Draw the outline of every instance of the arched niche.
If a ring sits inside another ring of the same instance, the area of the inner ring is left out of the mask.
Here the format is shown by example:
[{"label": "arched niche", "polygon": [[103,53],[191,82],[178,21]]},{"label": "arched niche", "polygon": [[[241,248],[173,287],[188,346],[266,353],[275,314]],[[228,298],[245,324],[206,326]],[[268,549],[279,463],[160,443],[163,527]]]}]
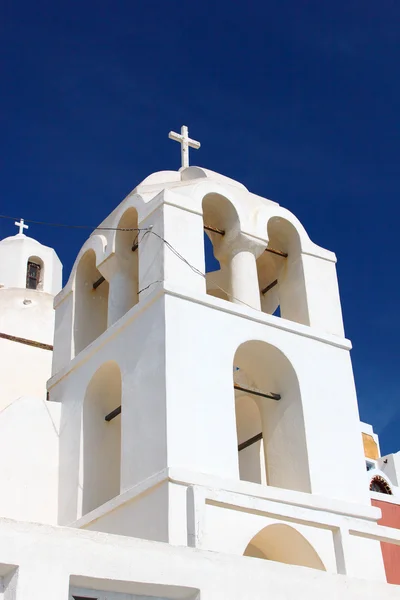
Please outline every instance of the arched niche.
[{"label": "arched niche", "polygon": [[301,255],[301,247],[299,233],[292,223],[280,217],[271,217],[268,222],[267,229],[269,242],[268,248],[257,260],[257,269],[260,292],[261,310],[268,314],[274,314],[295,322],[309,325],[305,284]]},{"label": "arched niche", "polygon": [[114,309],[113,322],[122,316],[129,310],[139,302],[139,244],[138,215],[137,211],[134,207],[130,207],[123,215],[118,224],[115,241],[115,251],[117,272],[112,281],[111,287],[116,289],[110,290],[114,305]]},{"label": "arched niche", "polygon": [[83,407],[82,436],[83,459],[82,488],[82,515],[86,514],[116,496],[120,494],[121,436],[121,414],[109,421],[105,421],[105,416],[121,405],[122,386],[120,369],[115,361],[109,361],[100,367],[93,376],[86,390]]},{"label": "arched niche", "polygon": [[74,340],[75,356],[79,353],[107,329],[108,300],[109,294],[109,284],[101,275],[96,266],[96,256],[94,251],[91,249],[84,253],[79,262],[76,272],[74,302]]},{"label": "arched niche", "polygon": [[[259,479],[260,483],[282,488],[306,492],[311,492],[307,448],[301,395],[298,380],[293,366],[280,350],[264,341],[246,341],[238,347],[234,357],[234,375],[235,401],[238,444],[242,444],[258,434],[262,434],[262,441],[255,440],[256,447],[251,452],[252,443],[243,450],[235,449],[238,454],[239,471],[242,478],[252,481]],[[246,435],[251,436],[246,440],[241,439]],[[240,455],[246,452],[246,459]]]},{"label": "arched niche", "polygon": [[316,551],[307,539],[293,527],[286,524],[276,523],[268,526],[263,529],[253,537],[246,548],[243,555],[266,560],[270,560],[282,563],[307,567],[323,571],[326,571],[324,564]]},{"label": "arched niche", "polygon": [[42,259],[37,256],[30,256],[27,261],[26,282],[26,288],[30,289],[39,290],[44,290],[44,264]]},{"label": "arched niche", "polygon": [[204,242],[205,261],[207,273],[207,294],[226,300],[230,300],[229,294],[230,286],[230,281],[229,264],[227,251],[232,240],[237,236],[240,226],[237,212],[231,201],[222,195],[217,193],[209,193],[204,196],[202,204],[203,212]]}]

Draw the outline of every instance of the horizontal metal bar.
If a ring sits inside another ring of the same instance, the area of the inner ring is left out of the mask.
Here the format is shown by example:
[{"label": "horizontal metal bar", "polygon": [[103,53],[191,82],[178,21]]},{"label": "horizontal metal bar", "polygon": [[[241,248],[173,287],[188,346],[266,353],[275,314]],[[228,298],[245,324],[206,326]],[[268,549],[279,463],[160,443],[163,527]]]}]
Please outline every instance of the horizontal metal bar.
[{"label": "horizontal metal bar", "polygon": [[13,336],[9,334],[4,333],[0,333],[0,338],[19,343],[38,348],[52,351],[53,349],[53,345],[46,344],[41,342],[39,342],[16,336]]},{"label": "horizontal metal bar", "polygon": [[238,450],[239,452],[259,441],[263,438],[263,436],[262,432],[261,432],[248,440],[238,445]]},{"label": "horizontal metal bar", "polygon": [[287,258],[288,256],[288,254],[279,250],[278,250],[271,248],[266,248],[265,251],[268,252],[275,254],[279,256]]},{"label": "horizontal metal bar", "polygon": [[278,280],[276,280],[274,281],[263,289],[261,292],[263,295],[278,284]]},{"label": "horizontal metal bar", "polygon": [[[204,224],[204,229],[221,235],[225,235],[225,231],[211,226],[205,225]],[[278,250],[271,248],[266,248],[265,251],[268,252],[287,258],[288,254],[279,250]]]},{"label": "horizontal metal bar", "polygon": [[102,275],[98,280],[93,283],[93,290],[96,290],[105,280],[105,279]]},{"label": "horizontal metal bar", "polygon": [[225,235],[225,231],[211,226],[204,225],[204,229],[221,235]]},{"label": "horizontal metal bar", "polygon": [[120,414],[121,414],[121,406],[119,406],[108,414],[108,415],[105,416],[105,420],[109,422],[110,421]]},{"label": "horizontal metal bar", "polygon": [[281,399],[281,395],[279,394],[274,393],[270,392],[271,393],[265,393],[259,392],[234,384],[234,389],[237,390],[243,391],[247,393],[261,397],[272,399],[277,401]]}]

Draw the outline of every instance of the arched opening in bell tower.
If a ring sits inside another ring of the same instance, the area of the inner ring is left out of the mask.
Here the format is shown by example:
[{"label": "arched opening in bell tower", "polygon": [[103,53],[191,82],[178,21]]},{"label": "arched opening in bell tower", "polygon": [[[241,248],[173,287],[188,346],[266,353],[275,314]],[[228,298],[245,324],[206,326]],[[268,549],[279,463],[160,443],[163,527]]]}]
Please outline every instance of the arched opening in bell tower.
[{"label": "arched opening in bell tower", "polygon": [[304,276],[301,260],[301,249],[299,233],[292,223],[280,217],[272,217],[268,222],[267,228],[269,241],[267,249],[257,258],[257,270],[260,290],[261,310],[266,313],[285,318],[292,321],[308,325],[307,317],[307,301]]},{"label": "arched opening in bell tower", "polygon": [[278,255],[265,251],[256,260],[258,278],[260,293],[260,302],[262,312],[277,316],[281,316],[279,288],[279,283],[281,271],[285,268],[286,257]]},{"label": "arched opening in bell tower", "polygon": [[115,321],[139,302],[139,243],[138,218],[137,210],[132,206],[123,215],[118,224],[115,241],[115,252],[117,260],[117,266],[118,272],[112,284],[117,286],[119,314],[114,317]]},{"label": "arched opening in bell tower", "polygon": [[298,531],[293,527],[283,523],[275,523],[264,528],[254,536],[245,549],[244,556],[274,561],[286,564],[302,566],[324,571],[326,571],[324,564],[316,551],[307,539]]},{"label": "arched opening in bell tower", "polygon": [[238,463],[240,479],[282,488],[306,492],[311,492],[305,429],[300,389],[296,373],[291,363],[281,351],[266,342],[253,340],[241,344],[235,354],[233,380],[235,395],[235,412],[236,418]]},{"label": "arched opening in bell tower", "polygon": [[104,418],[117,407],[121,406],[122,383],[120,370],[116,362],[110,361],[101,366],[93,376],[86,391],[83,407],[82,436],[83,455],[82,466],[82,515],[86,514],[116,496],[120,494],[121,442],[121,414],[109,421]]},{"label": "arched opening in bell tower", "polygon": [[27,263],[26,284],[26,288],[30,289],[39,290],[43,290],[44,284],[44,265],[42,259],[37,256],[29,256]]},{"label": "arched opening in bell tower", "polygon": [[203,199],[202,205],[203,211],[203,223],[205,235],[205,241],[204,248],[207,277],[206,276],[207,294],[226,300],[231,301],[230,292],[230,279],[229,258],[230,244],[237,235],[239,230],[239,219],[235,208],[231,202],[223,196],[217,193],[208,193]]},{"label": "arched opening in bell tower", "polygon": [[109,284],[101,275],[96,266],[96,256],[93,250],[89,249],[81,258],[76,271],[75,288],[74,292],[75,296],[74,309],[74,346],[76,355],[102,334],[107,328]]}]

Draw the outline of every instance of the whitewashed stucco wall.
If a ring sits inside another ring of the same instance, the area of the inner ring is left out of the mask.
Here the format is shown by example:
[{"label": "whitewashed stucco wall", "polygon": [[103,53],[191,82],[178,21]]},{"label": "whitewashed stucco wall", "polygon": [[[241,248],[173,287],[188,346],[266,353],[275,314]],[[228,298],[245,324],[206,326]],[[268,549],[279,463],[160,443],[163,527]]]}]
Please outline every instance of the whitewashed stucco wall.
[{"label": "whitewashed stucco wall", "polygon": [[[0,391],[0,411],[16,399],[22,396],[35,396],[42,399],[46,399],[46,383],[51,374],[52,350],[32,346],[19,341],[0,338],[0,359],[2,370],[2,375]],[[44,292],[32,290],[12,288],[10,289],[0,289],[0,333],[52,346],[54,333],[54,319],[53,296]]]},{"label": "whitewashed stucco wall", "polygon": [[93,596],[92,590],[102,590],[113,593],[153,596],[172,599],[192,599],[200,597],[204,600],[227,598],[234,600],[264,600],[266,596],[279,600],[292,597],[307,600],[318,600],[322,597],[328,600],[374,600],[379,597],[388,600],[400,598],[400,589],[396,586],[333,575],[304,568],[255,559],[174,546],[119,536],[23,523],[0,519],[0,560],[5,576],[4,600],[67,600],[71,587],[88,590],[87,596]]},{"label": "whitewashed stucco wall", "polygon": [[59,425],[61,410],[60,405],[27,395],[15,401],[3,410],[0,415],[0,478],[2,491],[0,495],[0,516],[36,522],[56,524],[58,516],[58,479],[59,457]]}]

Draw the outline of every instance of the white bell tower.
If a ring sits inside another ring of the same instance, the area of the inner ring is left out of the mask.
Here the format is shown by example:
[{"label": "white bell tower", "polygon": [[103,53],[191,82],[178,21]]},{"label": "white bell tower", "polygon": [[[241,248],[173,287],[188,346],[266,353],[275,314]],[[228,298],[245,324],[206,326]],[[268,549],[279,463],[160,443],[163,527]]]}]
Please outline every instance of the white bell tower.
[{"label": "white bell tower", "polygon": [[[314,244],[296,217],[276,203],[249,192],[242,184],[201,167],[184,167],[179,171],[158,172],[145,179],[105,220],[82,247],[65,288],[56,298],[56,322],[53,376],[48,385],[51,400],[61,403],[59,523],[235,554],[244,554],[372,579],[384,578],[379,542],[353,534],[379,518],[379,511],[370,506],[350,352],[351,344],[344,336],[334,254]],[[205,274],[204,231],[210,236],[221,270]]]},{"label": "white bell tower", "polygon": [[46,399],[46,382],[51,373],[52,351],[54,328],[54,319],[53,298],[62,288],[62,265],[55,251],[23,233],[28,227],[22,219],[15,223],[19,228],[19,234],[0,240],[0,353],[3,370],[0,400],[0,411],[21,396],[33,396]]}]

